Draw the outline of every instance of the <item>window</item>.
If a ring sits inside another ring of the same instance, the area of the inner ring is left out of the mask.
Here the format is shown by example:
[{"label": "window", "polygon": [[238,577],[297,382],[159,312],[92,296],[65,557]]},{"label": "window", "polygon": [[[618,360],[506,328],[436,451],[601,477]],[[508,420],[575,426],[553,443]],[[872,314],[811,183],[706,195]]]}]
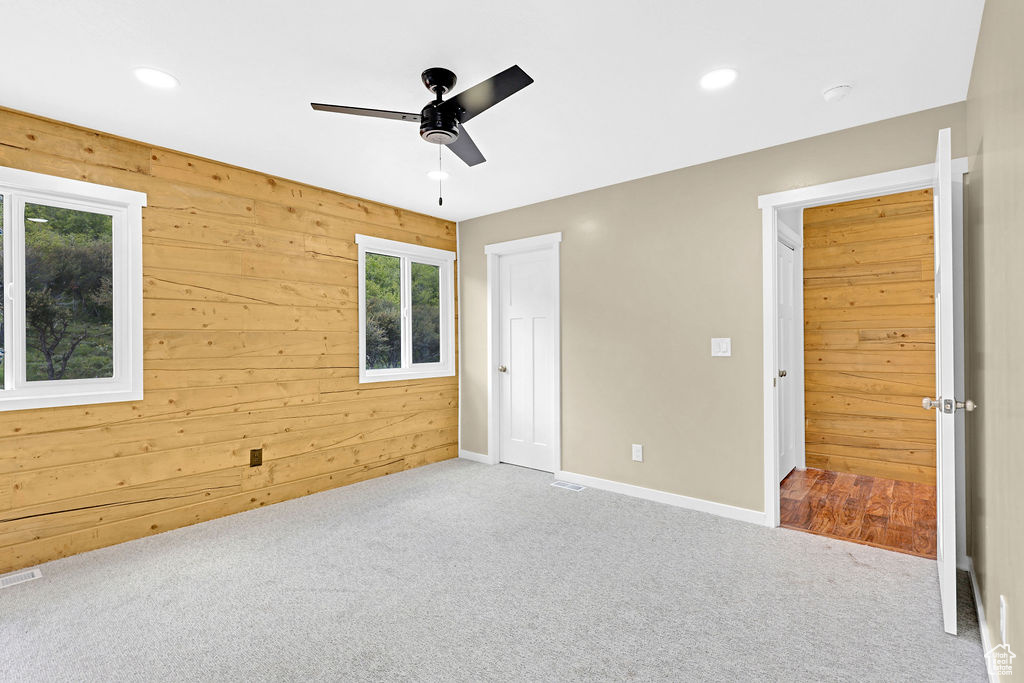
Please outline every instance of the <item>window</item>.
[{"label": "window", "polygon": [[141,208],[146,203],[146,194],[14,169],[0,168],[0,411],[142,399]]},{"label": "window", "polygon": [[454,252],[356,234],[359,257],[360,382],[366,382],[449,376],[454,376]]}]

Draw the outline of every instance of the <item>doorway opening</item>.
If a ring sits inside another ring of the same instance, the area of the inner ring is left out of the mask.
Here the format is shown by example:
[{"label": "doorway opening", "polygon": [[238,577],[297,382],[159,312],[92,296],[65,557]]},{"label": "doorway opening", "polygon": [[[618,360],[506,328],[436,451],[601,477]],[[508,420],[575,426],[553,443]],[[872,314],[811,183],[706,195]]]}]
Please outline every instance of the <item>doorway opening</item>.
[{"label": "doorway opening", "polygon": [[[804,430],[797,430],[790,420],[782,420],[780,452],[780,526],[933,559],[936,555],[936,431],[934,414],[922,409],[921,397],[932,395],[935,385],[934,221],[932,187],[802,209],[802,272],[794,272],[795,250],[782,243],[779,249],[779,368],[789,368],[796,353],[803,356],[803,386],[790,382],[787,369],[780,370],[777,390],[783,415],[791,412],[796,392],[803,392]],[[792,327],[803,324],[803,348],[792,343]],[[795,297],[802,297],[802,321],[793,316]],[[792,442],[803,439],[802,450]]]},{"label": "doorway opening", "polygon": [[[871,476],[891,481],[878,483],[878,496],[891,502],[884,514],[914,523],[915,493],[920,506],[930,505],[926,482],[898,484],[890,465],[876,466],[875,475],[834,471],[853,464],[850,443],[832,443],[832,450],[823,452],[813,434],[851,432],[861,440],[873,436],[870,428],[852,429],[857,400],[879,401],[872,393],[847,399],[841,395],[851,387],[821,384],[821,377],[804,375],[824,368],[805,366],[805,353],[818,352],[813,361],[839,371],[839,361],[850,361],[849,349],[828,349],[829,345],[887,343],[892,332],[890,317],[901,303],[882,304],[866,314],[884,323],[875,328],[849,318],[849,326],[805,327],[804,263],[805,253],[804,210],[878,199],[897,194],[933,190],[933,279],[907,285],[908,291],[932,289],[934,317],[933,350],[915,358],[921,369],[932,368],[936,382],[917,398],[917,411],[927,407],[935,437],[935,548],[944,625],[947,632],[956,633],[956,567],[967,567],[965,535],[963,413],[974,405],[963,397],[963,286],[962,282],[963,176],[967,170],[966,159],[950,159],[950,129],[939,130],[935,163],[758,197],[763,218],[764,440],[765,515],[768,526],[780,526],[783,482],[791,472],[787,498],[798,498],[804,490],[820,495],[819,505],[832,494],[831,504],[841,498],[855,508],[866,491],[868,508],[877,482],[857,478]],[[854,272],[833,287],[832,297],[848,303],[873,291],[871,287],[858,292]],[[871,255],[866,245],[827,245],[813,248],[831,250],[831,254],[852,253],[851,266]],[[923,466],[923,459],[912,447],[897,455],[904,464]],[[885,263],[896,242],[883,245],[874,260]],[[848,312],[814,312],[839,322],[850,317]],[[913,434],[924,435],[924,421],[907,429]],[[914,405],[901,399],[894,401],[905,414]],[[813,417],[813,411],[828,415],[838,410],[839,419]],[[816,463],[833,469],[805,474]],[[876,524],[867,539],[885,537]],[[821,309],[822,301],[807,298],[807,303]],[[876,441],[896,444],[890,435]],[[805,352],[805,330],[812,343]],[[791,322],[786,316],[789,304],[792,308]],[[834,519],[821,524],[835,528]],[[866,368],[851,374],[870,374]],[[857,330],[855,341],[849,330]]]}]

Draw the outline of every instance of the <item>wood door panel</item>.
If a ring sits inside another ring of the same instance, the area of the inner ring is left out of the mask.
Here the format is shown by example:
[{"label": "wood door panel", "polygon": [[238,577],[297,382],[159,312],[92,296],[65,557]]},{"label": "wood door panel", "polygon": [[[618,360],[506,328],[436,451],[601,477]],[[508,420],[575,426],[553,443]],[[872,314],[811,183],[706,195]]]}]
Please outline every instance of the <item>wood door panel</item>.
[{"label": "wood door panel", "polygon": [[[804,305],[806,450],[808,466],[912,482],[935,483],[935,416],[920,407],[921,397],[934,394],[935,378],[933,191],[920,190],[804,210]],[[911,538],[914,530],[896,525],[894,532]],[[876,533],[871,524],[865,524],[865,533]]]}]

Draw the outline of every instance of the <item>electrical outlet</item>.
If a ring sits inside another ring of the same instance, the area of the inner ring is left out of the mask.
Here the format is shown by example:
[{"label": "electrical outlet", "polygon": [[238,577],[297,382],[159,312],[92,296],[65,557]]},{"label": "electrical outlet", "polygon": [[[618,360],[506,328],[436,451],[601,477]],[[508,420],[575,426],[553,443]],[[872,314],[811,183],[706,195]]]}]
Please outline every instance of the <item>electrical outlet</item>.
[{"label": "electrical outlet", "polygon": [[999,601],[1000,603],[1000,628],[1001,644],[1008,644],[1007,633],[1007,621],[1008,617],[1007,612],[1007,600],[1005,595],[1000,595]]},{"label": "electrical outlet", "polygon": [[643,462],[643,446],[640,444],[632,444],[632,460],[638,462]]},{"label": "electrical outlet", "polygon": [[262,465],[262,460],[263,450],[262,448],[250,449],[250,467],[256,467]]}]

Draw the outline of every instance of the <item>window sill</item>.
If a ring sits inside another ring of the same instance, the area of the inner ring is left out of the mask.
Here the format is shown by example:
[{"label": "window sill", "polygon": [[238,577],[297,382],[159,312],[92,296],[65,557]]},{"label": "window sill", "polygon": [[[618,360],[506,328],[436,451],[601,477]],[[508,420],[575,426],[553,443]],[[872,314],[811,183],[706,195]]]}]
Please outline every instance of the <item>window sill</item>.
[{"label": "window sill", "polygon": [[395,381],[404,381],[420,379],[425,379],[449,377],[455,377],[455,370],[451,368],[444,368],[435,370],[398,370],[393,372],[385,371],[377,371],[361,372],[359,380],[359,384]]},{"label": "window sill", "polygon": [[25,394],[4,396],[5,392],[0,389],[0,412],[96,404],[120,402],[139,401],[143,399],[143,390],[118,390],[84,391],[72,393],[50,394]]}]

